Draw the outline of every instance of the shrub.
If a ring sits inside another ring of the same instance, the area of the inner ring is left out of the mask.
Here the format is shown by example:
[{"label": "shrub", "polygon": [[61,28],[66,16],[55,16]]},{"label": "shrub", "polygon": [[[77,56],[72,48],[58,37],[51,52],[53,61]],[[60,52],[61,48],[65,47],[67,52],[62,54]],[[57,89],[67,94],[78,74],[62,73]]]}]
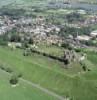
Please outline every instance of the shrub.
[{"label": "shrub", "polygon": [[29,49],[25,49],[25,51],[23,53],[24,56],[29,56],[31,54],[31,50],[28,48]]},{"label": "shrub", "polygon": [[23,56],[28,56],[29,54],[27,52],[23,52]]},{"label": "shrub", "polygon": [[0,69],[3,70],[4,70],[4,66],[2,65],[0,65]]},{"label": "shrub", "polygon": [[68,50],[72,50],[74,49],[70,46],[69,45]]},{"label": "shrub", "polygon": [[60,46],[68,49],[69,48],[69,44],[68,43],[64,43]]},{"label": "shrub", "polygon": [[5,71],[9,73],[12,73],[13,72],[12,69],[7,67],[6,69],[5,67]]},{"label": "shrub", "polygon": [[65,65],[68,65],[69,63],[69,59],[65,59],[64,61]]},{"label": "shrub", "polygon": [[16,76],[19,78],[23,77],[22,76],[22,73],[20,73]]},{"label": "shrub", "polygon": [[82,67],[83,71],[87,71],[87,67],[85,63],[81,61],[80,60],[80,64]]},{"label": "shrub", "polygon": [[17,75],[12,75],[11,79],[10,80],[10,84],[14,85],[18,83],[18,79]]},{"label": "shrub", "polygon": [[7,45],[7,41],[1,40],[0,38],[0,45],[5,46]]},{"label": "shrub", "polygon": [[87,68],[84,64],[82,67],[84,71],[87,71]]},{"label": "shrub", "polygon": [[75,48],[75,52],[81,52],[81,49],[79,48]]},{"label": "shrub", "polygon": [[13,72],[12,69],[3,65],[0,65],[0,69],[5,71],[9,73],[12,73]]}]

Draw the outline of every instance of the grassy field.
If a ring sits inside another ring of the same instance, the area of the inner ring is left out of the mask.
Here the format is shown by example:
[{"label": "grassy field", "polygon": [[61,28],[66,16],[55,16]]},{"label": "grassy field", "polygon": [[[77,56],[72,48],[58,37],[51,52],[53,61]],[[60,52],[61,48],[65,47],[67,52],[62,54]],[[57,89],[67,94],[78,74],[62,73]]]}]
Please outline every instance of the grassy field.
[{"label": "grassy field", "polygon": [[[82,69],[79,63],[77,62],[72,63],[73,65],[72,67],[71,64],[67,66],[60,62],[56,60],[53,60],[49,58],[39,55],[32,53],[32,56],[30,56],[24,57],[23,54],[24,51],[22,50],[16,49],[18,50],[13,51],[9,48],[5,47],[2,48],[1,46],[0,50],[1,54],[0,52],[1,57],[4,55],[6,55],[0,60],[2,63],[4,58],[5,61],[6,57],[4,57],[7,56],[7,61],[4,63],[6,67],[6,63],[8,67],[10,64],[12,64],[10,67],[15,65],[16,67],[12,67],[12,69],[13,69],[17,68],[17,65],[21,64],[22,67],[24,65],[24,67],[29,66],[37,66],[37,68],[43,68],[43,69],[52,71],[57,72],[63,74],[63,75],[67,73],[67,74],[71,76],[71,75],[75,75],[82,71]],[[47,54],[49,51],[50,55],[52,51],[53,51],[56,50],[60,51],[60,49],[56,48],[58,49],[54,48],[54,50],[53,49],[52,47],[50,50],[49,48],[47,52],[46,50]],[[68,70],[64,68],[66,67],[70,68]],[[25,62],[25,66],[24,63],[24,61]],[[12,61],[13,59],[13,63]],[[9,65],[7,64],[9,63]],[[18,55],[15,55],[16,54]],[[8,60],[8,63],[7,62]],[[28,70],[29,72],[29,69]]]},{"label": "grassy field", "polygon": [[57,98],[51,96],[45,93],[40,90],[29,85],[21,81],[19,81],[19,83],[16,87],[12,87],[10,83],[9,85],[9,82],[10,76],[6,73],[0,70],[0,100],[57,100]]},{"label": "grassy field", "polygon": [[[21,6],[25,7],[23,6],[28,7],[26,6],[31,6],[34,5],[32,6],[36,5],[35,6],[39,5],[43,4],[42,5],[47,3],[48,2],[49,2],[53,0],[50,0],[0,0],[0,7],[9,5],[10,6],[16,6],[17,5],[19,7],[23,7]],[[90,1],[92,0],[71,0],[72,2],[76,2],[80,1],[86,3],[96,3],[97,5],[97,1],[95,0]],[[57,1],[62,1],[64,0],[59,0],[58,0]],[[65,1],[69,1],[67,0],[65,0]],[[53,1],[55,1],[56,1],[56,0],[54,0]]]},{"label": "grassy field", "polygon": [[[41,86],[50,90],[54,91],[56,93],[65,97],[66,96],[73,98],[75,100],[97,100],[97,84],[96,71],[92,71],[81,74],[67,74],[72,72],[69,68],[69,71],[60,67],[61,65],[61,64],[55,61],[50,60],[52,59],[45,58],[41,56],[36,55],[32,55],[32,58],[31,56],[25,57],[22,54],[22,50],[18,50],[12,51],[8,48],[6,47],[0,47],[0,62],[2,63],[6,66],[8,66],[14,70],[14,71],[19,72],[23,74],[23,78],[30,81],[40,85]],[[25,100],[31,100],[29,98]],[[78,67],[76,66],[77,67],[73,69],[75,69]],[[95,77],[93,77],[94,75]],[[26,99],[22,99],[24,100]]]},{"label": "grassy field", "polygon": [[64,48],[59,47],[55,46],[49,46],[43,45],[39,45],[38,48],[40,51],[45,52],[48,54],[50,54],[61,57],[64,55]]}]

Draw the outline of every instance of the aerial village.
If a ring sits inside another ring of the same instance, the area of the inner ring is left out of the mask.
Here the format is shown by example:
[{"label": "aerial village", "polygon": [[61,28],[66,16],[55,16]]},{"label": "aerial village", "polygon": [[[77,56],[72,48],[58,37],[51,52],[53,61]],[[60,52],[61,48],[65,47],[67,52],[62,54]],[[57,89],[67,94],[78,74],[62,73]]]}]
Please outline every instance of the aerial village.
[{"label": "aerial village", "polygon": [[95,0],[1,0],[0,3],[0,100],[97,100],[97,1]]},{"label": "aerial village", "polygon": [[[6,16],[0,16],[0,35],[6,34],[7,33],[15,29],[18,33],[24,33],[28,33],[28,38],[30,37],[34,37],[33,39],[35,43],[39,43],[43,42],[49,44],[57,44],[61,45],[64,41],[67,41],[71,43],[77,44],[79,40],[80,41],[88,41],[92,39],[97,36],[97,30],[92,31],[86,35],[79,35],[77,31],[75,34],[76,34],[75,38],[73,35],[69,34],[68,37],[65,38],[61,37],[58,35],[61,31],[61,26],[59,25],[55,25],[51,23],[47,23],[45,17],[41,16],[39,16],[33,19],[34,18],[28,17],[22,17],[18,19],[13,19],[8,16],[4,15]],[[97,16],[91,16],[83,22],[76,23],[71,25],[66,23],[69,27],[74,27],[79,28],[84,26],[88,26],[93,24],[93,25],[97,24]],[[20,34],[22,35],[24,34]],[[74,41],[75,39],[76,41]],[[75,42],[77,41],[77,43]]]}]

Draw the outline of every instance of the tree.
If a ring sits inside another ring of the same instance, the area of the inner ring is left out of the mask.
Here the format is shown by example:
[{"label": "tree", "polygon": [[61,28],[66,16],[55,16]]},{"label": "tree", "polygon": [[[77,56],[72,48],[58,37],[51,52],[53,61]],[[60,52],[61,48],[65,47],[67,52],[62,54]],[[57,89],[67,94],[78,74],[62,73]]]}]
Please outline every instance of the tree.
[{"label": "tree", "polygon": [[87,67],[85,63],[81,61],[80,62],[80,63],[82,67],[83,71],[87,71]]},{"label": "tree", "polygon": [[65,65],[68,65],[69,63],[69,59],[65,59],[64,61]]},{"label": "tree", "polygon": [[76,12],[74,12],[66,15],[66,19],[67,19],[69,23],[70,21],[70,23],[74,21],[84,21],[84,19],[82,15]]},{"label": "tree", "polygon": [[33,44],[34,42],[32,38],[29,39],[29,44]]},{"label": "tree", "polygon": [[13,42],[20,42],[21,40],[20,36],[18,34],[15,34],[11,35],[10,41]]},{"label": "tree", "polygon": [[31,55],[31,49],[30,48],[26,48],[24,52],[23,53],[24,56],[28,56]]},{"label": "tree", "polygon": [[67,43],[62,43],[61,47],[63,47],[67,49],[69,48],[69,44]]}]

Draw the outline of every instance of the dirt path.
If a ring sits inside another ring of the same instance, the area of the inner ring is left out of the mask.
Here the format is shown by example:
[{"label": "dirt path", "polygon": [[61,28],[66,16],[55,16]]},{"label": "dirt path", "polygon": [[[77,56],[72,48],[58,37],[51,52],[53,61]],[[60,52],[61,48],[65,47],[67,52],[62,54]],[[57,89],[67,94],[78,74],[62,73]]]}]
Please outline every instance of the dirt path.
[{"label": "dirt path", "polygon": [[[29,85],[31,85],[31,86],[36,88],[44,92],[45,93],[46,93],[57,98],[57,100],[70,100],[68,99],[67,99],[57,94],[56,93],[49,90],[40,86],[39,84],[36,84],[32,82],[22,78],[20,78],[20,82],[21,81]],[[5,72],[3,69],[2,72],[3,72],[10,76],[11,76],[11,74],[7,72]],[[0,70],[1,70],[1,69],[0,68]]]},{"label": "dirt path", "polygon": [[68,100],[63,97],[47,89],[42,87],[39,85],[31,82],[22,78],[20,80],[32,86],[33,87],[37,88],[38,89],[39,89],[44,92],[57,98],[59,99],[57,100]]}]

